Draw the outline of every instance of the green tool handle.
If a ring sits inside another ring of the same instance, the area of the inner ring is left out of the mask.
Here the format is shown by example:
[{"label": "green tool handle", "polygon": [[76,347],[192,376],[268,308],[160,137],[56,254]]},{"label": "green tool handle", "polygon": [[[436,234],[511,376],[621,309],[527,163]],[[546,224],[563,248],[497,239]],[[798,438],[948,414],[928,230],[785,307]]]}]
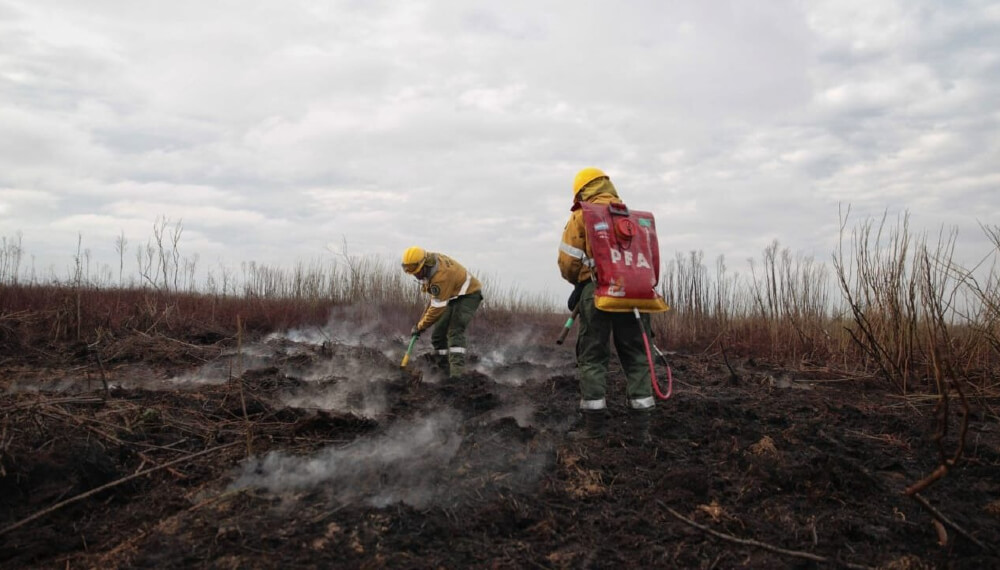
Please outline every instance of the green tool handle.
[{"label": "green tool handle", "polygon": [[561,345],[564,341],[568,334],[575,320],[579,313],[580,309],[580,303],[578,303],[574,309],[571,315],[567,320],[555,343]]},{"label": "green tool handle", "polygon": [[401,363],[400,367],[405,368],[408,363],[412,349],[418,337],[417,335],[412,335],[406,352]]}]

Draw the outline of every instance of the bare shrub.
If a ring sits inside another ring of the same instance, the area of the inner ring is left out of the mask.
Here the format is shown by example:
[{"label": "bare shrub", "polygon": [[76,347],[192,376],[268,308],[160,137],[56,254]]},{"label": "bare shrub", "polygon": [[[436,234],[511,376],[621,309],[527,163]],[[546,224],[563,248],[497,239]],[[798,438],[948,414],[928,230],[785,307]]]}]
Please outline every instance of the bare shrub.
[{"label": "bare shrub", "polygon": [[895,227],[887,227],[885,214],[876,228],[873,220],[865,220],[852,233],[850,255],[845,256],[843,240],[850,209],[841,216],[841,245],[834,258],[835,271],[853,319],[853,327],[846,329],[861,351],[864,361],[877,367],[884,377],[895,384],[904,392],[912,378],[912,366],[917,345],[918,295],[918,281],[914,275],[915,267],[909,258],[913,239],[909,231],[909,216],[904,214]]}]

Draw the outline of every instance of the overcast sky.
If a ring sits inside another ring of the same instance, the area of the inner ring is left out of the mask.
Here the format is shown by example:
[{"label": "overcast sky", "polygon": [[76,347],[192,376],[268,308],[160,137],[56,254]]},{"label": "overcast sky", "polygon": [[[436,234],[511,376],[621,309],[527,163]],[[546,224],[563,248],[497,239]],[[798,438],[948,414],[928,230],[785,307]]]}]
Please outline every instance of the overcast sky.
[{"label": "overcast sky", "polygon": [[183,222],[182,255],[198,254],[202,269],[251,261],[279,265],[333,259],[330,243],[396,260],[410,244],[448,253],[468,266],[533,292],[569,293],[556,268],[557,247],[570,205],[572,177],[582,166],[604,168],[629,206],[655,213],[664,256],[700,249],[709,261],[722,254],[735,272],[773,240],[826,263],[838,240],[838,204],[851,205],[854,218],[909,210],[914,228],[959,227],[959,250],[970,259],[990,251],[977,223],[1000,223],[1000,3],[956,0],[712,1],[469,1],[289,0],[277,1],[0,0],[0,237],[23,233],[23,246],[38,270],[67,275],[79,237],[95,259],[117,267],[114,239],[123,232],[132,248],[150,238],[157,216]]}]

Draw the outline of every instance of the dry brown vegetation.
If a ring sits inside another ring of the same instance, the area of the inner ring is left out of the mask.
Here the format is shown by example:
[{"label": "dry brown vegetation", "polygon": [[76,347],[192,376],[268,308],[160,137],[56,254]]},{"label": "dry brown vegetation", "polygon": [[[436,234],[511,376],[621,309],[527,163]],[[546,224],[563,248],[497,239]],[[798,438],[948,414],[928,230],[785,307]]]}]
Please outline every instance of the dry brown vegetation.
[{"label": "dry brown vegetation", "polygon": [[[660,287],[672,310],[654,318],[655,343],[671,355],[679,395],[660,406],[653,426],[660,439],[651,449],[630,449],[623,425],[613,426],[608,442],[574,445],[562,438],[576,408],[571,349],[552,344],[566,316],[549,300],[486,280],[487,300],[470,331],[479,364],[465,384],[446,385],[428,360],[419,360],[412,374],[397,377],[404,336],[425,302],[414,285],[390,260],[341,253],[330,263],[298,264],[289,269],[244,262],[238,272],[221,266],[196,283],[197,260],[180,255],[181,225],[157,219],[152,238],[135,249],[136,275],[125,275],[128,241],[116,239],[119,268],[93,267],[80,242],[66,279],[40,278],[24,266],[20,236],[0,242],[0,493],[6,513],[0,520],[0,565],[15,567],[586,567],[590,566],[795,567],[977,568],[1000,564],[997,554],[1000,447],[997,378],[1000,355],[1000,227],[982,227],[994,247],[975,268],[954,263],[957,234],[912,235],[907,218],[863,221],[850,230],[846,212],[832,268],[771,243],[744,275],[729,272],[722,257],[709,268],[698,251],[667,261]],[[429,416],[437,419],[431,439],[455,455],[441,458],[414,457],[420,474],[385,461],[335,484],[351,486],[350,493],[306,486],[287,493],[230,487],[237,467],[262,469],[267,460],[363,451],[370,438],[384,447],[400,428],[416,434]],[[131,385],[141,375],[161,380],[220,369],[220,382],[174,390]],[[302,343],[273,332],[313,330],[322,341]],[[336,395],[337,407],[314,403],[318,393]],[[615,369],[611,388],[621,390],[621,373]],[[293,515],[282,509],[288,501],[300,505]]]}]

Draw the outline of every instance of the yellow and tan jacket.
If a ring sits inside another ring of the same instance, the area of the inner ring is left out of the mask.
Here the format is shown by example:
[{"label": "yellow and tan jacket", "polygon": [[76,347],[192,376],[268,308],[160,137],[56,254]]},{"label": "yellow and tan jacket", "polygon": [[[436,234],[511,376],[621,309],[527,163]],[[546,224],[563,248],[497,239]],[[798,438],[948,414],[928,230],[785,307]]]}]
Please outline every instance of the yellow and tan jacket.
[{"label": "yellow and tan jacket", "polygon": [[[575,286],[578,283],[591,279],[592,251],[587,241],[586,230],[582,210],[574,203],[570,218],[564,229],[561,243],[559,247],[558,264],[562,277]],[[580,201],[598,204],[621,203],[616,190],[610,179],[606,178],[592,182],[581,189],[579,196]]]},{"label": "yellow and tan jacket", "polygon": [[444,313],[450,301],[464,295],[472,294],[481,291],[481,285],[478,279],[473,276],[460,264],[444,254],[428,252],[426,264],[426,276],[422,281],[422,290],[431,296],[430,303],[417,324],[418,329],[425,330],[436,322]]}]

